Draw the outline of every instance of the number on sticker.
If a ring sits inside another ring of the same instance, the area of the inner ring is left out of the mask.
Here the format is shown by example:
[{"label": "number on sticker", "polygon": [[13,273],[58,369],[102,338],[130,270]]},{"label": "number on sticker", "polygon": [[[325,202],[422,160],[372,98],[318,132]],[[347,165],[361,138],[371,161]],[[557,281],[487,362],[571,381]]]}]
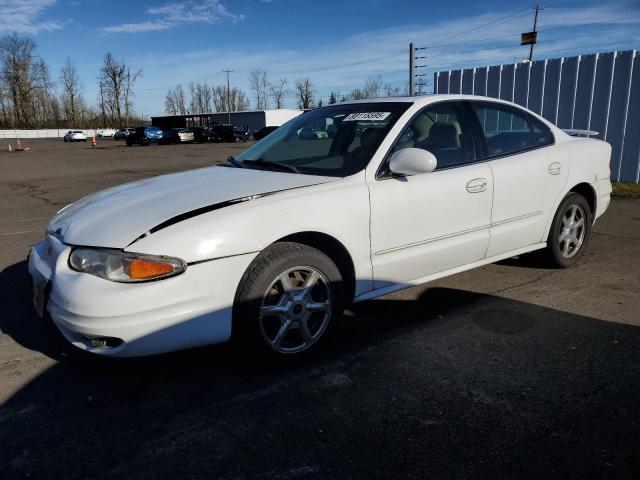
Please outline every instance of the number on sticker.
[{"label": "number on sticker", "polygon": [[363,112],[359,113],[352,113],[345,117],[344,121],[364,121],[368,120],[373,121],[386,119],[390,114],[392,112]]}]

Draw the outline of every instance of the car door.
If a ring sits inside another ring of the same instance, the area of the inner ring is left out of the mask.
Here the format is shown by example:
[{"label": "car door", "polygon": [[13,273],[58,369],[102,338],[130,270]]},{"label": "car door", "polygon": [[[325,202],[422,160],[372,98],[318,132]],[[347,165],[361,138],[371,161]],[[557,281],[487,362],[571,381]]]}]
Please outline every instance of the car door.
[{"label": "car door", "polygon": [[554,145],[552,133],[546,125],[524,110],[509,105],[492,102],[472,101],[471,105],[484,137],[485,154],[494,178],[494,193],[491,224],[491,239],[486,257],[491,257],[543,242],[543,236],[548,222],[553,214],[552,209],[568,178],[569,166],[568,152],[562,145]]},{"label": "car door", "polygon": [[[488,246],[493,186],[491,169],[476,156],[477,145],[472,134],[468,113],[461,102],[449,101],[428,106],[412,118],[391,148],[376,177],[368,180],[371,210],[371,253],[375,288],[382,288],[390,284],[408,282],[439,272],[481,260]],[[433,172],[418,175],[398,177],[388,171],[388,158],[397,150],[408,147],[423,148],[434,154],[439,164]]]}]

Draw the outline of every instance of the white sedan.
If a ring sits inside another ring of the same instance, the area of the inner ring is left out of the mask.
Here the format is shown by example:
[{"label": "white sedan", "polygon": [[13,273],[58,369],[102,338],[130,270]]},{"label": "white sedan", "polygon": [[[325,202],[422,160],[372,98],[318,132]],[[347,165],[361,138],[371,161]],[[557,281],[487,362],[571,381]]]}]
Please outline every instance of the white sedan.
[{"label": "white sedan", "polygon": [[[49,222],[45,239],[30,250],[29,261],[36,309],[50,317],[70,343],[87,351],[109,356],[140,356],[239,339],[251,349],[292,357],[316,349],[339,320],[345,303],[361,301],[538,249],[549,264],[566,268],[576,263],[585,250],[593,222],[606,211],[610,198],[610,145],[596,139],[571,137],[534,113],[513,104],[490,98],[456,95],[437,95],[428,97],[390,98],[339,104],[307,111],[223,165],[147,179],[95,193],[64,208]],[[300,133],[324,128],[332,134],[311,139]]]},{"label": "white sedan", "polygon": [[83,131],[77,130],[70,130],[65,134],[63,138],[65,142],[83,141],[87,141],[87,137],[85,133]]}]

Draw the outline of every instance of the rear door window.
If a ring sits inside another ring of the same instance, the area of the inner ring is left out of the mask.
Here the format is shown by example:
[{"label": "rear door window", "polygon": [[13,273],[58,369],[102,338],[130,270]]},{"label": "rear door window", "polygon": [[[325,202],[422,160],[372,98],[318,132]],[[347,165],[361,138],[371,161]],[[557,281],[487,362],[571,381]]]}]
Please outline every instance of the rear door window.
[{"label": "rear door window", "polygon": [[533,148],[538,144],[529,124],[528,114],[515,108],[505,105],[486,102],[472,102],[472,106],[477,116],[486,141],[489,157],[506,155]]}]

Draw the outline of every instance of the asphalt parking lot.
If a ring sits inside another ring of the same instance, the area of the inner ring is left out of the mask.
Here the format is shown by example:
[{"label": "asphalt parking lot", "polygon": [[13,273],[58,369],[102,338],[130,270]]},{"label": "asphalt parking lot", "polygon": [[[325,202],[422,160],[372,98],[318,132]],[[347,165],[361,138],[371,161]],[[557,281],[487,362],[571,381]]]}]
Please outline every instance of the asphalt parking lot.
[{"label": "asphalt parking lot", "polygon": [[91,192],[139,178],[210,165],[244,149],[248,143],[133,147],[105,139],[92,151],[89,143],[65,144],[60,140],[34,140],[29,152],[0,153],[0,477],[53,478],[169,478],[175,476],[225,478],[640,478],[640,200],[614,200],[608,213],[596,224],[588,251],[575,269],[563,270],[539,269],[532,255],[506,261],[354,306],[347,314],[333,345],[315,358],[291,365],[257,363],[240,358],[224,345],[144,359],[118,361],[67,356],[51,326],[38,319],[32,309],[25,259],[29,246],[41,239],[47,220],[63,206]]}]

